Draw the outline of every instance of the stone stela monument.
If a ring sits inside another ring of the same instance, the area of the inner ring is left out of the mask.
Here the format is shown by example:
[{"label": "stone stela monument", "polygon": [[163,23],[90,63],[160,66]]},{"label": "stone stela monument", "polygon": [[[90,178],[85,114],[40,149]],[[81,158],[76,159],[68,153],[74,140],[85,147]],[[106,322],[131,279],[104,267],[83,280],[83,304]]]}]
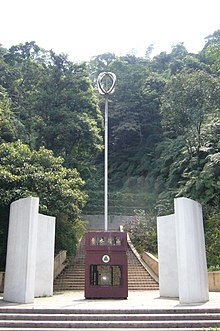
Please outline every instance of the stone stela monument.
[{"label": "stone stela monument", "polygon": [[171,215],[163,216],[157,218],[158,243],[159,273],[159,279],[160,295],[163,297],[179,297],[180,303],[184,304],[203,303],[209,300],[208,277],[206,257],[202,210],[201,204],[185,197],[174,199],[174,207],[175,213]]},{"label": "stone stela monument", "polygon": [[53,280],[54,258],[55,224],[55,217],[44,215],[38,213],[39,205],[39,198],[33,197],[23,198],[12,203],[10,207],[10,213],[8,238],[6,264],[5,279],[3,299],[6,301],[18,303],[33,303],[34,297],[53,296]]}]

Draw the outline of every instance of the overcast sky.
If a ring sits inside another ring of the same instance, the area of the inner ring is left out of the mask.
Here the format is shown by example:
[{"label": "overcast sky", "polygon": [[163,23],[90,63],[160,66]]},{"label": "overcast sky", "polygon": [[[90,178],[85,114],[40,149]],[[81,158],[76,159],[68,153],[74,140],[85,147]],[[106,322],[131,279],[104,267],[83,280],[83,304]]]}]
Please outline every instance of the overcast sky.
[{"label": "overcast sky", "polygon": [[133,49],[137,49],[137,55],[144,56],[146,49],[150,44],[154,44],[154,54],[164,51],[170,51],[172,45],[183,42],[189,52],[198,52],[204,45],[204,38],[220,28],[220,0],[118,0],[34,0],[1,0],[0,11],[0,43],[7,48],[14,45],[28,41],[35,41],[40,47],[53,50],[58,53],[62,52],[68,54],[72,61],[89,60],[93,56],[107,52],[111,52],[120,55],[128,53]]}]

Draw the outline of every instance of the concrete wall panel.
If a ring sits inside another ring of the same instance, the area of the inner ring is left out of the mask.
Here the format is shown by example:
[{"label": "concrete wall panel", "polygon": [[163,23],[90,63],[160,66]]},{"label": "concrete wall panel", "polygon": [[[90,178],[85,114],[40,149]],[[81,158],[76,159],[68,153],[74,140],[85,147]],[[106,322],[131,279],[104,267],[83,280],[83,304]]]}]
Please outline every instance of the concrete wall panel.
[{"label": "concrete wall panel", "polygon": [[38,223],[38,216],[39,198],[30,197],[21,199],[12,203],[10,209],[10,214],[8,238],[7,250],[6,267],[4,291],[4,300],[7,301],[21,303],[32,303],[34,299],[35,268],[36,264],[37,229]]},{"label": "concrete wall panel", "polygon": [[[108,229],[111,230],[117,230],[118,232],[120,225],[126,224],[125,223],[134,221],[136,218],[136,216],[118,215],[109,215],[108,218]],[[88,226],[90,230],[103,230],[104,228],[104,215],[83,215],[83,218],[88,222]]]},{"label": "concrete wall panel", "polygon": [[205,245],[203,223],[202,209],[201,205],[197,202],[187,198],[177,198],[174,202],[175,208],[176,230],[177,253],[179,282],[179,297],[181,303],[200,303],[209,301],[207,264],[206,259]]},{"label": "concrete wall panel", "polygon": [[54,260],[54,255],[55,233],[55,217],[48,216],[40,214],[38,214],[38,223],[37,246],[36,268],[35,285],[35,297],[49,296],[53,296],[53,282]]},{"label": "concrete wall panel", "polygon": [[159,271],[159,282],[160,296],[165,297],[179,297],[178,284],[178,273],[177,260],[176,243],[175,220],[175,215],[173,214],[171,215],[163,216],[157,218],[158,247]]}]

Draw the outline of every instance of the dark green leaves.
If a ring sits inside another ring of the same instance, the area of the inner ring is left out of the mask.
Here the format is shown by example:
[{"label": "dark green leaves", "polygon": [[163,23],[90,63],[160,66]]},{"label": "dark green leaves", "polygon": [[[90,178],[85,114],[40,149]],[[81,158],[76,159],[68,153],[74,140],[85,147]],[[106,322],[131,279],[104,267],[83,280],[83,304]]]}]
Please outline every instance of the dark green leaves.
[{"label": "dark green leaves", "polygon": [[19,142],[13,143],[5,143],[0,146],[0,199],[3,206],[8,205],[13,201],[20,198],[30,196],[40,196],[40,208],[42,212],[56,216],[62,213],[66,214],[70,220],[77,219],[80,215],[81,209],[86,201],[86,196],[81,190],[84,184],[76,169],[68,169],[63,166],[64,161],[61,157],[55,158],[52,152],[42,147],[37,151],[31,151],[29,147]]}]

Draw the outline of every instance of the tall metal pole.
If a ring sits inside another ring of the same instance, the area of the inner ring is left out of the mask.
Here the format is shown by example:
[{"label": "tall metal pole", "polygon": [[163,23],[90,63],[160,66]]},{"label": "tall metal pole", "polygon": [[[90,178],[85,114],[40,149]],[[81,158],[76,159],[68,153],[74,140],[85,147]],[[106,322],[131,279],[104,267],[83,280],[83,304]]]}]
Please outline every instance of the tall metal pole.
[{"label": "tall metal pole", "polygon": [[108,96],[113,93],[114,93],[115,87],[116,78],[115,74],[114,74],[110,72],[104,72],[99,74],[97,82],[98,88],[100,94],[105,95],[105,144],[104,171],[104,230],[108,232]]},{"label": "tall metal pole", "polygon": [[108,95],[105,95],[105,167],[104,176],[105,180],[104,197],[104,227],[105,231],[108,231]]}]

